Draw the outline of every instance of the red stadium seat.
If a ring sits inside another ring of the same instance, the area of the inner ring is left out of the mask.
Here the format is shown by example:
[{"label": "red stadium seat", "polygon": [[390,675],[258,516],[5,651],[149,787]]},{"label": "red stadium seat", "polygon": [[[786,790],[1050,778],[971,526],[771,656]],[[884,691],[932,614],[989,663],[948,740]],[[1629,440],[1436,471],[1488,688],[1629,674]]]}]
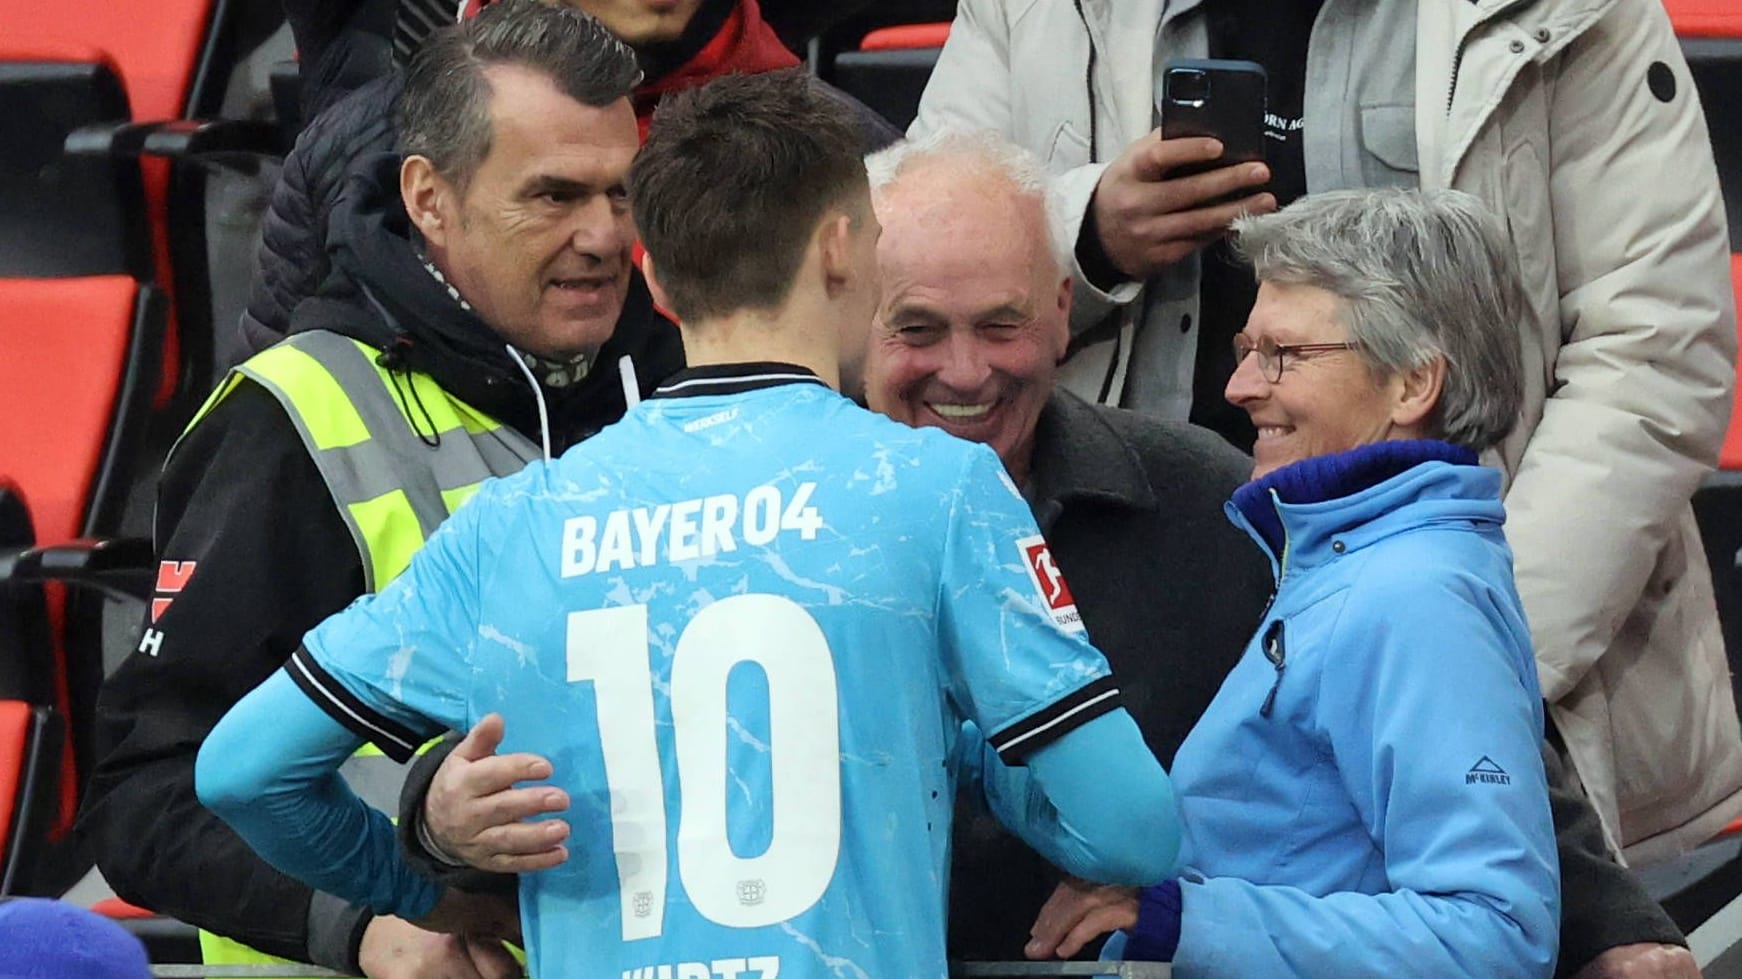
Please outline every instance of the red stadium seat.
[{"label": "red stadium seat", "polygon": [[[1742,472],[1742,403],[1733,403],[1730,424],[1720,453],[1719,466],[1721,470]],[[1731,260],[1732,285],[1735,292],[1738,309],[1742,311],[1742,254],[1733,254]],[[1738,401],[1742,402],[1742,368],[1738,370]]]},{"label": "red stadium seat", "polygon": [[1742,7],[1733,0],[1664,0],[1664,5],[1669,13],[1678,36],[1685,38],[1725,38],[1742,39]]},{"label": "red stadium seat", "polygon": [[79,776],[90,765],[90,717],[103,666],[99,638],[100,606],[93,596],[74,594],[44,571],[42,547],[115,532],[134,466],[163,341],[164,304],[154,288],[125,274],[55,279],[0,279],[0,386],[11,406],[0,414],[0,481],[8,485],[24,529],[0,537],[0,587],[9,595],[8,608],[31,638],[0,642],[0,669],[29,682],[28,689],[0,694],[31,709],[48,736],[8,744],[9,757],[34,759],[14,789],[27,797],[9,805],[16,812],[53,800],[46,834],[24,854],[11,847],[1,852],[11,889],[50,894],[83,871],[76,861],[60,859],[78,800]]},{"label": "red stadium seat", "polygon": [[[235,24],[244,5],[238,0],[163,0],[152,5],[148,24],[103,0],[70,0],[48,4],[26,0],[0,0],[0,64],[26,62],[102,65],[119,85],[120,114],[96,122],[160,126],[167,121],[216,117],[221,105],[228,67],[238,56]],[[204,221],[204,170],[198,165],[178,165],[174,157],[195,152],[218,139],[207,127],[195,131],[185,125],[154,130],[138,129],[113,142],[84,138],[85,153],[114,152],[138,158],[145,203],[134,219],[143,217],[150,267],[125,269],[162,287],[169,305],[161,372],[153,391],[155,406],[191,415],[209,386],[212,372],[212,347]],[[271,153],[281,149],[279,135],[266,125],[227,123],[225,148]]]},{"label": "red stadium seat", "polygon": [[[1742,369],[1738,369],[1738,389],[1733,395],[1731,420],[1719,457],[1719,471],[1710,476],[1695,494],[1692,501],[1712,575],[1713,588],[1723,636],[1731,667],[1732,681],[1738,704],[1742,706]],[[1736,292],[1738,307],[1742,309],[1742,254],[1733,254],[1731,260],[1732,285]],[[1733,835],[1742,830],[1742,816],[1720,835]]]},{"label": "red stadium seat", "polygon": [[[12,618],[35,616],[27,631],[42,638],[48,665],[29,691],[0,693],[45,715],[47,735],[31,743],[30,765],[12,787],[20,801],[0,798],[10,829],[0,835],[0,848],[40,821],[12,817],[50,800],[46,834],[25,853],[0,851],[7,873],[0,892],[55,894],[85,869],[67,841],[82,775],[91,764],[91,717],[103,667],[101,598],[68,582],[134,594],[149,569],[149,545],[115,540],[139,467],[148,424],[170,437],[204,397],[212,378],[210,291],[203,207],[207,161],[278,148],[271,125],[186,122],[217,112],[239,41],[241,0],[162,0],[142,19],[101,0],[0,1],[0,116],[8,121],[0,149],[0,481],[26,516],[24,537],[0,535],[0,594]],[[34,648],[0,630],[0,671],[22,670]],[[15,738],[0,746],[0,765],[23,756]]]},{"label": "red stadium seat", "polygon": [[915,117],[920,98],[949,32],[949,22],[885,26],[865,34],[855,50],[842,51],[835,56],[824,77],[881,114],[899,129],[905,130]]},{"label": "red stadium seat", "polygon": [[950,22],[900,25],[875,30],[865,35],[859,46],[860,51],[876,51],[941,48],[949,36]]}]

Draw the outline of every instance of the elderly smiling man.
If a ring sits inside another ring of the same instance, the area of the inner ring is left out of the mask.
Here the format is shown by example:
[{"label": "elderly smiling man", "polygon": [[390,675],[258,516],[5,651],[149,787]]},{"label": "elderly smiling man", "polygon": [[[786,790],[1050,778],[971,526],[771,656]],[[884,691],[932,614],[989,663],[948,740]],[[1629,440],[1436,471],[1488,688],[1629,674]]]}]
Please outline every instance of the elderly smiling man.
[{"label": "elderly smiling man", "polygon": [[[1126,704],[1164,765],[1212,699],[1261,615],[1269,590],[1269,573],[1223,513],[1223,503],[1251,472],[1251,460],[1205,430],[1091,404],[1055,386],[1056,366],[1066,347],[1072,284],[1045,220],[1044,174],[1027,154],[988,135],[952,135],[899,144],[867,160],[882,233],[878,248],[883,294],[865,367],[869,406],[908,424],[938,427],[994,448],[1031,505],[1088,631],[1120,677]],[[565,808],[560,792],[512,785],[549,772],[548,762],[525,755],[490,756],[494,732],[471,734],[437,772],[427,798],[409,798],[401,826],[418,827],[445,852],[482,869],[527,871],[564,859],[562,820],[507,826],[506,820]],[[1594,814],[1576,795],[1551,791],[1564,879],[1561,974],[1595,978],[1622,961],[1672,962],[1675,969],[1630,974],[1676,976],[1693,967],[1685,949],[1660,946],[1681,936],[1627,873],[1605,858]],[[950,952],[958,959],[1021,959],[1033,919],[1060,876],[970,801],[958,814],[951,884]]]}]

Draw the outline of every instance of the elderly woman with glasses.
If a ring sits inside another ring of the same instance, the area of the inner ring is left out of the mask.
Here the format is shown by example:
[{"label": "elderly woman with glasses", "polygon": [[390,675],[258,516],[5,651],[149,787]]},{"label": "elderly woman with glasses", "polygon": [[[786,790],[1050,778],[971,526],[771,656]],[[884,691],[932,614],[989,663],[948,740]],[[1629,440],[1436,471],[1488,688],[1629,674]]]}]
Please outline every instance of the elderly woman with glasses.
[{"label": "elderly woman with glasses", "polygon": [[1519,279],[1505,236],[1474,198],[1459,193],[1392,190],[1311,195],[1278,214],[1239,221],[1236,242],[1261,282],[1256,304],[1235,345],[1237,367],[1225,393],[1257,426],[1253,480],[1237,491],[1227,511],[1273,561],[1277,590],[1243,657],[1176,755],[1173,775],[1183,826],[1180,876],[1144,891],[1061,888],[1037,920],[1032,955],[1069,954],[1094,934],[1121,927],[1105,954],[1174,962],[1175,976],[1549,976],[1554,969],[1559,901],[1558,868],[1540,749],[1544,723],[1535,663],[1502,529],[1501,474],[1477,461],[1511,429],[1521,398]]}]

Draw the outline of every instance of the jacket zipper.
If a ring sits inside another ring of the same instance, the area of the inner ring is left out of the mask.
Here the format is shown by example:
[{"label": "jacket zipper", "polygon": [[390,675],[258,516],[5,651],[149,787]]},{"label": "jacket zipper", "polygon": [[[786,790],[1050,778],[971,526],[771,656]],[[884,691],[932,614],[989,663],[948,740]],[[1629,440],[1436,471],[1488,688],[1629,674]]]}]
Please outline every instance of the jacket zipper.
[{"label": "jacket zipper", "polygon": [[1286,650],[1284,638],[1284,621],[1278,618],[1267,628],[1261,641],[1261,648],[1274,669],[1275,673],[1273,683],[1260,710],[1260,716],[1267,718],[1271,715],[1279,690],[1286,663]]},{"label": "jacket zipper", "polygon": [[[1269,718],[1272,712],[1286,664],[1286,651],[1284,639],[1284,621],[1278,618],[1267,627],[1260,641],[1260,648],[1275,670],[1273,683],[1260,710],[1260,717]],[[1261,622],[1269,615],[1286,577],[1290,540],[1286,522],[1282,523],[1283,545],[1279,556],[1276,583],[1261,615]]]},{"label": "jacket zipper", "polygon": [[1082,0],[1075,0],[1074,7],[1083,24],[1089,52],[1085,73],[1085,88],[1087,96],[1089,119],[1089,151],[1090,163],[1098,162],[1098,115],[1093,80],[1097,57],[1094,36],[1083,8]]},{"label": "jacket zipper", "polygon": [[1445,113],[1447,117],[1451,115],[1455,93],[1465,49],[1465,40],[1461,38],[1459,44],[1454,54],[1454,60],[1446,96]]}]

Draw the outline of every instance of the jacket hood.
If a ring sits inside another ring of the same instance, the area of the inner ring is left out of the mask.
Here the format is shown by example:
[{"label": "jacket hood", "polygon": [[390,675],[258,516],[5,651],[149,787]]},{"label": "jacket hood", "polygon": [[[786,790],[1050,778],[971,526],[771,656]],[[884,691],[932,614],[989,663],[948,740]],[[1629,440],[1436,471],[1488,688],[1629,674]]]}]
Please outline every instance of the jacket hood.
[{"label": "jacket hood", "polygon": [[637,116],[648,116],[661,93],[693,86],[730,73],[757,73],[799,65],[799,59],[781,42],[771,26],[763,19],[758,0],[702,0],[682,34],[670,42],[645,45],[635,51],[645,78],[634,94]]},{"label": "jacket hood", "polygon": [[388,152],[365,158],[351,171],[333,206],[326,235],[333,270],[315,297],[298,306],[290,331],[326,330],[352,337],[383,351],[382,365],[425,373],[460,400],[539,441],[539,397],[547,401],[554,454],[619,417],[627,407],[615,365],[622,356],[630,356],[643,395],[683,363],[676,329],[655,311],[644,281],[636,271],[613,335],[595,356],[591,372],[579,382],[562,388],[532,385],[503,340],[428,268],[416,242],[398,190],[399,154]]}]

